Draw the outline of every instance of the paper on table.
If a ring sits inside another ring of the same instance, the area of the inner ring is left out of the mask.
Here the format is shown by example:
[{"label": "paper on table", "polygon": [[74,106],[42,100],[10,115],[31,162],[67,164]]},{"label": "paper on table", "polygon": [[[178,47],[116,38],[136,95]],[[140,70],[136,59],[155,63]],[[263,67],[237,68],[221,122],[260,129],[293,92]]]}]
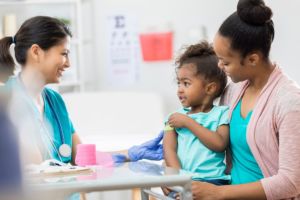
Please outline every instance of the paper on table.
[{"label": "paper on table", "polygon": [[87,167],[82,167],[69,165],[63,166],[49,166],[45,167],[45,166],[34,165],[33,167],[32,165],[28,171],[28,175],[31,176],[49,176],[68,175],[75,175],[83,173],[90,173],[94,171],[91,168]]}]

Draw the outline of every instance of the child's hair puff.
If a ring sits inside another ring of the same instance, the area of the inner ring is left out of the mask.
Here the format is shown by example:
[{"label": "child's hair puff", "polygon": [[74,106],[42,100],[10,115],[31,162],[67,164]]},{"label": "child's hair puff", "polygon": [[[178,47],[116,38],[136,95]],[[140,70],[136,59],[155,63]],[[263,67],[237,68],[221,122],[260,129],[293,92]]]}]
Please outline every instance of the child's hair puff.
[{"label": "child's hair puff", "polygon": [[211,44],[210,44],[206,41],[202,41],[198,43],[184,48],[184,53],[179,56],[175,61],[175,65],[179,67],[175,68],[178,69],[182,67],[183,65],[187,64],[191,64],[195,66],[196,68],[196,75],[199,75],[203,77],[206,81],[211,82],[215,82],[217,83],[219,87],[217,92],[216,93],[215,97],[216,97],[220,96],[223,92],[226,86],[227,82],[227,77],[224,71],[218,67],[218,59],[215,53]]}]

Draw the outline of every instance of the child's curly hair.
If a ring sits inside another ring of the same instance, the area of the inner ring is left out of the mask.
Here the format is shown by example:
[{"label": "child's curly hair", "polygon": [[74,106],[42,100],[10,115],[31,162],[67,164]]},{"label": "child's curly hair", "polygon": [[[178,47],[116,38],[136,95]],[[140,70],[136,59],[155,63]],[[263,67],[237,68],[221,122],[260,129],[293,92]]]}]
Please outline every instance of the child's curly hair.
[{"label": "child's curly hair", "polygon": [[215,53],[211,44],[210,44],[206,41],[201,41],[200,43],[186,47],[184,53],[177,58],[175,62],[176,66],[178,66],[176,70],[180,68],[185,64],[192,64],[196,67],[197,73],[196,71],[196,75],[201,75],[206,80],[210,82],[215,82],[218,84],[219,88],[217,92],[216,93],[215,97],[219,97],[223,92],[226,86],[227,82],[227,77],[224,71],[218,67],[218,59]]}]

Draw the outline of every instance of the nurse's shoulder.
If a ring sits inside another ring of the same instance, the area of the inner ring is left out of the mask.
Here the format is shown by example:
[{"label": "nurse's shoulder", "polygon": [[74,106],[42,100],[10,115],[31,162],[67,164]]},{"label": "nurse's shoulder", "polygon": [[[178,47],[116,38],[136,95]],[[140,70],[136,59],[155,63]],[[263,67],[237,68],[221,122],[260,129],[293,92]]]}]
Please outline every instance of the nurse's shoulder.
[{"label": "nurse's shoulder", "polygon": [[65,109],[66,109],[65,103],[61,95],[56,91],[48,87],[45,87],[43,91],[45,97],[49,104],[49,100],[51,104],[53,104],[54,107],[61,106]]}]

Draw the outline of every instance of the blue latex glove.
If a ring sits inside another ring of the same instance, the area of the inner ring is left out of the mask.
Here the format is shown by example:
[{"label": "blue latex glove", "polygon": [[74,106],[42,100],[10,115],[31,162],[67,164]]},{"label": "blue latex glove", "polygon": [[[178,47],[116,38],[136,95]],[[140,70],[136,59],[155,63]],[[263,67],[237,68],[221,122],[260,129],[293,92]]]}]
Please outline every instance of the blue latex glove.
[{"label": "blue latex glove", "polygon": [[140,145],[134,146],[130,148],[129,147],[128,154],[129,158],[131,161],[135,161],[143,159],[155,160],[159,160],[163,159],[163,145],[161,144],[160,143],[163,137],[164,131],[161,131],[157,137]]},{"label": "blue latex glove", "polygon": [[112,154],[112,158],[115,164],[116,163],[122,163],[127,161],[127,159],[126,155],[122,154]]}]

